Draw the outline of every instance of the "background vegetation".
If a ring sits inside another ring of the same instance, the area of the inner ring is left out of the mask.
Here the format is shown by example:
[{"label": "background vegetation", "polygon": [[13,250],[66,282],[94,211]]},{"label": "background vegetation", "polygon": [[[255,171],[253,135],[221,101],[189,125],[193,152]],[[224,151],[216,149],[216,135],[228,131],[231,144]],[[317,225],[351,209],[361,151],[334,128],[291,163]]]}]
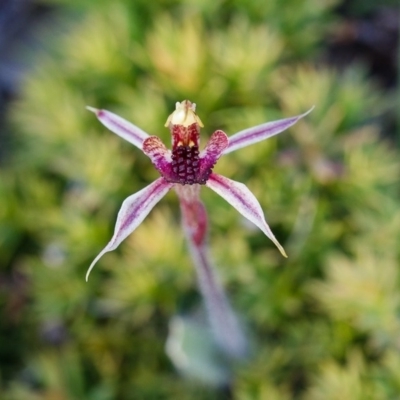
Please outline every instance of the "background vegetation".
[{"label": "background vegetation", "polygon": [[[57,35],[44,34],[47,49],[36,56],[32,70],[23,81],[21,98],[9,109],[13,139],[0,170],[0,368],[0,398],[9,400],[66,399],[284,399],[318,400],[397,399],[400,392],[399,246],[400,236],[399,179],[399,153],[393,137],[382,139],[383,117],[393,110],[394,95],[382,93],[361,64],[338,70],[323,63],[322,42],[342,23],[334,11],[337,0],[259,0],[69,1],[63,6],[68,18]],[[100,125],[85,105],[109,109],[169,143],[169,133],[163,126],[176,101],[192,99],[205,126],[203,142],[218,127],[231,134],[251,125],[302,113],[315,104],[315,110],[283,135],[223,157],[215,171],[247,184],[260,200],[272,229],[290,256],[286,261],[262,234],[245,223],[234,209],[205,188],[202,194],[211,218],[210,245],[215,264],[231,300],[248,331],[253,352],[247,361],[233,365],[231,361],[209,356],[194,272],[181,232],[177,200],[173,193],[165,198],[120,249],[102,258],[86,285],[84,276],[89,263],[110,238],[121,201],[158,176],[147,157]],[[180,363],[164,350],[167,338],[182,350],[186,362]]]}]

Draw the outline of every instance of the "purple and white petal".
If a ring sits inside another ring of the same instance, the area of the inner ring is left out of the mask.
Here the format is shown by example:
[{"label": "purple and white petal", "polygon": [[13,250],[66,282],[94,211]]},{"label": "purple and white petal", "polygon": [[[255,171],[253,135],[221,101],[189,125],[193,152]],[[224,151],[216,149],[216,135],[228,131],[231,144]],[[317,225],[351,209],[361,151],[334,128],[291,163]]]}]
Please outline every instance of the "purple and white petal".
[{"label": "purple and white petal", "polygon": [[142,150],[143,141],[149,137],[147,133],[138,127],[115,114],[106,110],[101,110],[88,106],[87,109],[92,112],[95,113],[100,122],[109,129],[116,134],[129,142]]},{"label": "purple and white petal", "polygon": [[163,143],[159,137],[155,136],[149,136],[143,143],[142,149],[145,154],[150,158],[153,164],[160,173],[168,180],[170,180],[172,176],[172,170],[171,163],[172,161],[171,152]]},{"label": "purple and white petal", "polygon": [[214,166],[223,153],[223,152],[227,147],[229,143],[228,136],[221,130],[216,130],[211,136],[203,151],[200,153],[199,158],[200,162],[199,179],[205,182],[208,178]]},{"label": "purple and white petal", "polygon": [[216,162],[221,156],[226,148],[228,147],[229,143],[229,139],[227,135],[221,130],[216,130],[211,136],[204,149],[200,154],[199,157],[204,160],[203,163],[209,165],[213,166]]},{"label": "purple and white petal", "polygon": [[113,237],[107,245],[94,260],[87,271],[86,282],[92,269],[97,262],[105,253],[116,249],[123,240],[138,227],[153,208],[166,194],[173,186],[173,184],[168,182],[163,178],[161,177],[140,191],[128,197],[123,203],[118,215]]},{"label": "purple and white petal", "polygon": [[259,203],[255,196],[251,192],[244,184],[231,180],[223,176],[213,173],[212,173],[206,183],[206,185],[222,197],[239,212],[263,231],[267,237],[271,239],[281,252],[283,256],[287,257],[286,253],[273,234],[265,220],[263,212]]},{"label": "purple and white petal", "polygon": [[269,138],[275,135],[280,133],[293,125],[312,111],[315,108],[313,107],[305,113],[301,115],[266,123],[253,127],[243,130],[229,137],[229,144],[223,153],[226,154],[236,150],[250,145]]}]

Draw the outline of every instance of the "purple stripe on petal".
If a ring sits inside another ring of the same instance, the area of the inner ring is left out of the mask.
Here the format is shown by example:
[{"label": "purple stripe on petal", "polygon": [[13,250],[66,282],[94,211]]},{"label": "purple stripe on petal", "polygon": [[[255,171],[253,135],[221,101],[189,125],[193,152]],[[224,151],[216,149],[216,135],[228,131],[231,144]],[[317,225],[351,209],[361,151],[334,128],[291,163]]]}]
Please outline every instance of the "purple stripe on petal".
[{"label": "purple stripe on petal", "polygon": [[201,152],[200,157],[203,158],[209,156],[213,157],[216,161],[229,144],[229,140],[227,135],[221,130],[216,130],[211,136],[209,140],[206,145],[205,149]]},{"label": "purple stripe on petal", "polygon": [[171,152],[163,143],[159,137],[155,136],[149,136],[143,143],[142,149],[145,154],[150,158],[153,164],[160,173],[168,180],[173,180],[172,178],[173,176],[171,162],[172,164]]},{"label": "purple stripe on petal", "polygon": [[301,115],[266,123],[253,127],[243,130],[229,137],[229,144],[223,153],[226,154],[236,150],[250,145],[269,138],[275,135],[280,133],[293,125],[302,118],[308,114],[312,111],[314,107],[313,107],[305,113]]},{"label": "purple stripe on petal", "polygon": [[139,226],[144,219],[154,207],[166,194],[173,186],[173,183],[168,183],[165,179],[161,177],[140,191],[128,197],[123,203],[118,215],[113,237],[107,245],[94,260],[87,271],[86,280],[87,280],[92,269],[97,262],[105,253],[116,249],[123,240]]},{"label": "purple stripe on petal", "polygon": [[251,192],[244,184],[231,180],[223,176],[213,173],[212,173],[205,185],[213,190],[235,208],[236,210],[253,223],[264,232],[267,237],[271,239],[281,252],[283,256],[287,257],[286,253],[273,234],[265,220],[263,212],[259,203],[255,196]]},{"label": "purple stripe on petal", "polygon": [[149,135],[141,129],[115,114],[110,112],[106,110],[99,110],[95,108],[91,107],[86,108],[94,113],[95,113],[100,122],[109,129],[116,134],[142,150],[142,144],[145,139],[149,137]]},{"label": "purple stripe on petal", "polygon": [[229,144],[229,140],[227,135],[221,130],[216,130],[211,136],[204,150],[200,154],[200,169],[199,176],[201,181],[206,181],[213,168],[217,161],[221,156]]}]

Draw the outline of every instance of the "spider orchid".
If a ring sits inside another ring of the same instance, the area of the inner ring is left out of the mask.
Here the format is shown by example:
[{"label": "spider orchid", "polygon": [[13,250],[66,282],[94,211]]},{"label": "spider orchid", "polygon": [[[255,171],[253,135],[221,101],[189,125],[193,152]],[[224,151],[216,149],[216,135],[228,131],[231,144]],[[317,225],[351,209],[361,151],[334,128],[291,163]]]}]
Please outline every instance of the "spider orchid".
[{"label": "spider orchid", "polygon": [[123,203],[118,215],[113,238],[94,260],[87,271],[86,280],[95,264],[105,253],[116,249],[123,240],[137,228],[157,203],[174,187],[179,198],[182,217],[182,223],[199,277],[200,288],[204,296],[211,320],[211,324],[226,332],[216,333],[223,345],[233,353],[243,353],[244,341],[237,326],[237,322],[228,305],[224,292],[213,275],[207,254],[205,242],[207,227],[207,213],[199,197],[201,185],[213,190],[235,208],[240,213],[262,230],[267,237],[273,242],[286,258],[286,253],[273,234],[266,221],[259,202],[245,185],[213,172],[213,168],[219,158],[223,155],[271,137],[289,128],[312,110],[298,116],[262,124],[239,132],[229,137],[220,129],[213,133],[204,149],[200,151],[200,128],[204,126],[195,111],[196,105],[187,100],[176,103],[176,109],[168,118],[165,126],[169,128],[172,136],[172,150],[167,149],[159,137],[149,135],[141,129],[109,111],[87,107],[95,113],[100,122],[113,132],[139,148],[149,157],[161,176],[145,188],[127,198]]}]

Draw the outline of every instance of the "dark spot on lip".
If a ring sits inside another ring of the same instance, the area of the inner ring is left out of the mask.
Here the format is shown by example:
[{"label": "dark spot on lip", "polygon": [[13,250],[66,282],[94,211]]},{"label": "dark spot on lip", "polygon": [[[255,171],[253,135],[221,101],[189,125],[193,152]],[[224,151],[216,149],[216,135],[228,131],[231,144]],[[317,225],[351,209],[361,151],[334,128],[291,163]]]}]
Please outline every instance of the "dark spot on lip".
[{"label": "dark spot on lip", "polygon": [[199,150],[197,146],[185,146],[178,146],[172,150],[172,159],[171,168],[174,176],[168,178],[169,181],[183,185],[187,184],[191,185],[194,184],[205,184],[211,172],[211,170],[203,172],[200,177],[200,165]]}]

